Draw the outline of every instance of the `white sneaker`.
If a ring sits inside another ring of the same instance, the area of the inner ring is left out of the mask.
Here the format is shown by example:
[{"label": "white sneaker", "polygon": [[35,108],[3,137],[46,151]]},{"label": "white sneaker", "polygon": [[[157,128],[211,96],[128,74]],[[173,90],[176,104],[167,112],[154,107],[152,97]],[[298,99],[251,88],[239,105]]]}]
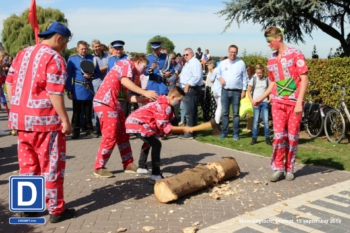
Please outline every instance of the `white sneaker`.
[{"label": "white sneaker", "polygon": [[150,179],[150,183],[152,184],[156,184],[154,183],[158,180],[160,180],[164,178],[162,175],[152,175]]},{"label": "white sneaker", "polygon": [[138,168],[136,172],[136,176],[151,176],[151,173],[148,169],[144,168]]}]

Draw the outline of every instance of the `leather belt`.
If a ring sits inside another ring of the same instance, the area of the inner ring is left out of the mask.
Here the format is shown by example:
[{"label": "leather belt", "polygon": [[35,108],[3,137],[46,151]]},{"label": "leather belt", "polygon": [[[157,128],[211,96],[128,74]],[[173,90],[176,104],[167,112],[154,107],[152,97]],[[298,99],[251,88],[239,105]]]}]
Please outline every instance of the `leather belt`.
[{"label": "leather belt", "polygon": [[83,85],[89,85],[90,83],[91,82],[86,82],[78,81],[74,80],[74,84],[75,83]]},{"label": "leather belt", "polygon": [[242,89],[229,89],[223,88],[224,90],[231,91],[242,91]]}]

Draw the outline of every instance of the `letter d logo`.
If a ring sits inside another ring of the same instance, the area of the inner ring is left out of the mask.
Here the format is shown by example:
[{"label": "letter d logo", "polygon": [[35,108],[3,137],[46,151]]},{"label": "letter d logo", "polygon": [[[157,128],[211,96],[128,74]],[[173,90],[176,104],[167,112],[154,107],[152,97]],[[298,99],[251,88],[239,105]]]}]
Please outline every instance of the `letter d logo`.
[{"label": "letter d logo", "polygon": [[9,190],[9,207],[10,211],[15,212],[43,212],[45,209],[45,180],[43,176],[11,176],[9,184],[10,185]]}]

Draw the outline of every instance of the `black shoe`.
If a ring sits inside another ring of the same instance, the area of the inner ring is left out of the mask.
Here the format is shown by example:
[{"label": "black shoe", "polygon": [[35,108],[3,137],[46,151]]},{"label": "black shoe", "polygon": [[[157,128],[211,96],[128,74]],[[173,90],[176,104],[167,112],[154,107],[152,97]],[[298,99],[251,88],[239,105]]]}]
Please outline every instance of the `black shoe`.
[{"label": "black shoe", "polygon": [[253,145],[257,143],[257,138],[252,138],[251,145]]},{"label": "black shoe", "polygon": [[95,137],[98,138],[101,136],[102,136],[101,131],[102,130],[98,130],[94,132]]},{"label": "black shoe", "polygon": [[34,217],[39,213],[37,212],[21,212],[20,215],[20,217]]},{"label": "black shoe", "polygon": [[75,209],[66,209],[64,212],[58,215],[50,215],[50,223],[57,223],[65,220],[70,219],[75,217]]},{"label": "black shoe", "polygon": [[82,127],[80,128],[81,132],[86,132],[87,128],[86,127]]},{"label": "black shoe", "polygon": [[268,145],[272,145],[272,143],[270,139],[271,138],[266,138],[266,144]]},{"label": "black shoe", "polygon": [[85,134],[85,138],[95,138],[96,136],[96,134],[90,130],[87,130]]},{"label": "black shoe", "polygon": [[79,132],[73,132],[72,137],[71,135],[71,139],[78,139],[80,134]]}]

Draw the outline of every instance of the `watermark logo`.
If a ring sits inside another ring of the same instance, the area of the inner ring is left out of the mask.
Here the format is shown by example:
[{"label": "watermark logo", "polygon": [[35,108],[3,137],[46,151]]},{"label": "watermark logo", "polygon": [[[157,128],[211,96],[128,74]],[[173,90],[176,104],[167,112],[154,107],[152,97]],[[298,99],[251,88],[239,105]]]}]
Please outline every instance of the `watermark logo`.
[{"label": "watermark logo", "polygon": [[9,208],[11,212],[41,212],[45,211],[45,180],[43,176],[11,176],[9,182],[10,187],[9,188]]}]

